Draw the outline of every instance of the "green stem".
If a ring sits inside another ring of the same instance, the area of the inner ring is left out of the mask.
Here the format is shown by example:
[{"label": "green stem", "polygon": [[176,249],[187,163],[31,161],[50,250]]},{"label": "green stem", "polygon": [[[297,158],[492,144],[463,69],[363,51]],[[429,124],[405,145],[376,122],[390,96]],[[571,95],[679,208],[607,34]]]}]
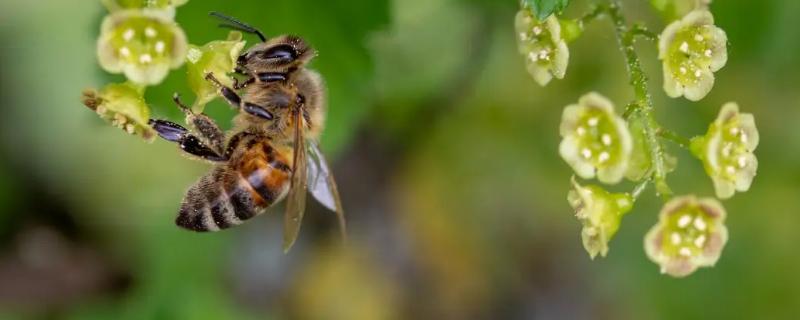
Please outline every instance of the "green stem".
[{"label": "green stem", "polygon": [[651,182],[650,179],[647,179],[636,185],[631,193],[631,195],[635,202],[638,198],[645,189],[646,189],[647,185]]},{"label": "green stem", "polygon": [[584,27],[584,25],[600,17],[603,13],[607,11],[606,6],[602,5],[597,5],[592,8],[592,10],[588,12],[578,19],[577,20],[579,26],[582,30]]},{"label": "green stem", "polygon": [[644,26],[640,24],[634,24],[631,28],[629,32],[635,36],[641,37],[647,40],[653,41],[657,40],[659,36],[656,34],[650,31]]},{"label": "green stem", "polygon": [[662,128],[657,129],[657,134],[663,139],[670,141],[688,150],[690,147],[691,143],[689,139],[682,136],[668,129]]},{"label": "green stem", "polygon": [[614,26],[617,41],[625,59],[631,85],[634,89],[635,98],[637,107],[631,116],[638,116],[643,120],[646,143],[651,156],[652,177],[658,194],[665,200],[671,198],[672,192],[666,181],[666,160],[664,156],[663,148],[658,139],[657,130],[660,126],[656,122],[653,112],[654,108],[651,97],[648,92],[647,77],[644,72],[634,46],[636,34],[629,29],[620,8],[619,1],[612,1],[606,8]]}]

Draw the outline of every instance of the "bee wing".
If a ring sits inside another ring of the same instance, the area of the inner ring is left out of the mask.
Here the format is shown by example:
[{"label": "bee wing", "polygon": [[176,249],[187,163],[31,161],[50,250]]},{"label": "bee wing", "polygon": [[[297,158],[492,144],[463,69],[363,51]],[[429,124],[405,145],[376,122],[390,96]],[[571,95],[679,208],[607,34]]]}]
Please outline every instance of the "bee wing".
[{"label": "bee wing", "polygon": [[284,241],[283,246],[284,252],[288,252],[294,243],[298,235],[305,209],[306,199],[307,180],[306,157],[306,151],[302,125],[303,121],[302,112],[297,112],[294,121],[295,128],[294,137],[294,157],[290,189],[287,198],[286,209],[284,219]]},{"label": "bee wing", "polygon": [[308,182],[308,189],[317,201],[330,210],[336,213],[343,239],[346,234],[346,222],[341,202],[334,177],[327,162],[322,153],[317,143],[309,139],[306,143]]}]

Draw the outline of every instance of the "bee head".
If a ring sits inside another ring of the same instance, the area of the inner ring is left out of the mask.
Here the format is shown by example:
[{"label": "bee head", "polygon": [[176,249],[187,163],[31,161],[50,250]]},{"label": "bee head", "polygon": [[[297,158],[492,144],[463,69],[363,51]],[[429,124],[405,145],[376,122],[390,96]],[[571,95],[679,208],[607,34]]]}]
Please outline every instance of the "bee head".
[{"label": "bee head", "polygon": [[310,61],[317,54],[301,37],[286,35],[270,39],[262,43],[257,44],[238,57],[237,62],[237,69],[242,70],[247,70],[253,73],[275,72],[286,73],[301,67]]}]

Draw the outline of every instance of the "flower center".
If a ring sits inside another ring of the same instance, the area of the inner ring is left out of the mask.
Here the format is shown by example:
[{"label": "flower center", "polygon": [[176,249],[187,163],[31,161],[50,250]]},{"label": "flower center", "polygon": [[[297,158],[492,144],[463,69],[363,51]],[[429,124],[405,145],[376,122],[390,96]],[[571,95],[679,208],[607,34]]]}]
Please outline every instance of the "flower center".
[{"label": "flower center", "polygon": [[528,14],[522,18],[524,27],[523,30],[518,30],[519,34],[519,40],[522,51],[526,53],[526,59],[541,66],[547,66],[551,64],[554,59],[556,51],[556,47],[552,40],[552,32],[547,28],[545,23],[536,21],[533,17]]},{"label": "flower center", "polygon": [[597,109],[590,109],[581,117],[575,130],[576,136],[580,147],[579,152],[581,157],[586,160],[591,162],[595,167],[600,168],[606,167],[610,164],[613,157],[617,156],[620,152],[620,144],[617,143],[618,137],[612,119],[609,119],[608,115]]},{"label": "flower center", "polygon": [[736,174],[752,165],[749,155],[752,151],[747,148],[748,139],[751,139],[745,131],[734,118],[734,121],[729,121],[722,126],[721,131],[721,140],[717,152],[722,176],[731,180],[735,180]]},{"label": "flower center", "polygon": [[111,41],[112,47],[117,50],[116,54],[121,60],[131,64],[145,65],[158,63],[162,63],[169,58],[169,51],[171,50],[173,43],[172,31],[167,26],[160,22],[146,17],[132,17],[115,26],[113,35]]},{"label": "flower center", "polygon": [[710,41],[712,26],[696,26],[685,28],[677,33],[670,46],[668,52],[668,62],[670,71],[679,83],[690,84],[697,83],[705,71],[709,69],[714,52]]},{"label": "flower center", "polygon": [[698,206],[686,206],[671,214],[669,218],[664,232],[662,236],[662,244],[663,252],[669,256],[674,256],[691,257],[700,255],[703,251],[708,243],[714,228],[712,222],[713,217],[708,214]]}]

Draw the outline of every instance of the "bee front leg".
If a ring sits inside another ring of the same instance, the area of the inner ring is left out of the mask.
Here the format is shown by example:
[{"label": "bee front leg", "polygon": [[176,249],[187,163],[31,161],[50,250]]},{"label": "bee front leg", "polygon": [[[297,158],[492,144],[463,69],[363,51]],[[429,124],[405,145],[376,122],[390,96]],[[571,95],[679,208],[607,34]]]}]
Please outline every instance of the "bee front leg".
[{"label": "bee front leg", "polygon": [[227,87],[220,82],[214,77],[213,73],[206,73],[205,79],[213,83],[220,91],[221,96],[233,107],[237,109],[241,109],[241,99],[239,95],[231,88]]},{"label": "bee front leg", "polygon": [[179,96],[176,92],[173,96],[173,100],[178,107],[186,116],[186,123],[192,128],[207,145],[219,154],[223,153],[225,142],[225,134],[219,127],[214,120],[204,114],[196,114],[181,101]]},{"label": "bee front leg", "polygon": [[182,150],[189,154],[209,161],[220,162],[228,160],[218,152],[210,148],[198,138],[190,133],[189,130],[175,123],[166,120],[150,119],[149,124],[160,136],[166,140],[177,143]]},{"label": "bee front leg", "polygon": [[205,78],[215,84],[220,90],[222,96],[230,105],[247,113],[260,118],[269,120],[273,119],[273,115],[266,108],[247,102],[243,103],[239,95],[232,89],[225,86],[216,79],[212,73],[207,73]]}]

